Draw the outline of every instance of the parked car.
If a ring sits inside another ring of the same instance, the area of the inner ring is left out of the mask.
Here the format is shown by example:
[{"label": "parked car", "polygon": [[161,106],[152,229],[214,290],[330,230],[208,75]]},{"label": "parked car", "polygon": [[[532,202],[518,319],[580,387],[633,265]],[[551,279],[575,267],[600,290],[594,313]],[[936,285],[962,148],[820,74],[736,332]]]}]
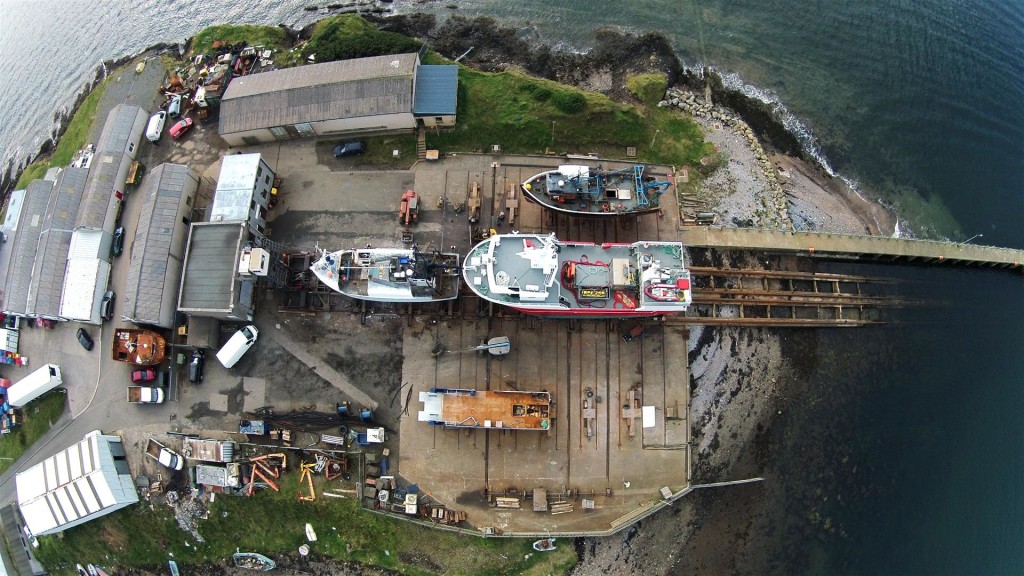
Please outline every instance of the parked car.
[{"label": "parked car", "polygon": [[114,291],[108,290],[104,295],[101,304],[101,315],[104,320],[112,320],[114,313],[114,306],[116,298]]},{"label": "parked car", "polygon": [[151,117],[147,125],[146,135],[149,140],[155,143],[160,139],[167,115],[165,111],[160,110]]},{"label": "parked car", "polygon": [[123,226],[119,226],[114,230],[113,239],[111,247],[111,252],[113,256],[120,256],[123,252],[125,234],[125,230]]},{"label": "parked car", "polygon": [[131,374],[131,379],[132,383],[139,383],[150,382],[156,379],[156,371],[151,368],[134,370]]},{"label": "parked car", "polygon": [[176,118],[180,115],[182,103],[182,95],[174,95],[170,100],[168,106],[167,115],[171,118]]},{"label": "parked car", "polygon": [[189,366],[189,374],[188,372],[189,382],[198,383],[202,382],[204,378],[203,371],[205,356],[204,350],[199,349],[195,349],[192,354]]},{"label": "parked car", "polygon": [[258,329],[253,325],[249,325],[236,332],[221,349],[217,352],[216,357],[225,368],[232,368],[245,353],[255,342],[258,336]]},{"label": "parked car", "polygon": [[193,125],[193,120],[190,118],[184,118],[177,122],[170,128],[169,133],[173,139],[180,139]]},{"label": "parked car", "polygon": [[333,153],[336,158],[361,154],[365,151],[365,143],[361,141],[348,141],[337,144],[334,149]]},{"label": "parked car", "polygon": [[84,328],[79,328],[76,333],[77,338],[82,347],[88,351],[92,349],[94,344],[93,340],[90,335],[86,332]]}]

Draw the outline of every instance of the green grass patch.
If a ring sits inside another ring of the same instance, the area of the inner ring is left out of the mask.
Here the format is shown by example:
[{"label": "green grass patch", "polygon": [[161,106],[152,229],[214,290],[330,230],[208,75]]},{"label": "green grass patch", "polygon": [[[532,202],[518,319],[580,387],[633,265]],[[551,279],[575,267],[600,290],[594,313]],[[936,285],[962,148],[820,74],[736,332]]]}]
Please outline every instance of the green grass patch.
[{"label": "green grass patch", "polygon": [[87,136],[95,118],[99,103],[106,90],[107,84],[117,74],[111,74],[93,90],[82,102],[51,155],[36,160],[24,170],[15,187],[21,189],[27,186],[32,181],[43,177],[49,167],[68,166],[76,154],[86,143]]},{"label": "green grass patch", "polygon": [[6,471],[30,447],[45,434],[60,417],[64,410],[66,394],[62,392],[53,392],[33,402],[21,411],[23,418],[22,424],[18,426],[10,433],[0,437],[0,473]]},{"label": "green grass patch", "polygon": [[317,62],[324,62],[347,59],[414,52],[420,48],[420,42],[398,33],[380,31],[355,14],[345,14],[328,18],[318,22],[310,39],[302,48],[304,58],[314,54]]},{"label": "green grass patch", "polygon": [[[392,135],[373,137],[365,139],[366,145],[366,151],[357,161],[361,163],[367,162],[374,165],[394,169],[401,167],[408,168],[416,161],[416,136],[412,133],[402,135]],[[395,149],[400,152],[397,158],[394,154]]]},{"label": "green grass patch", "polygon": [[[198,522],[198,531],[207,541],[198,545],[176,526],[170,506],[142,503],[64,532],[64,537],[42,537],[36,555],[52,573],[73,574],[75,563],[92,563],[122,570],[152,570],[162,573],[171,554],[180,565],[227,562],[236,549],[259,552],[274,557],[294,553],[305,542],[304,524],[312,523],[319,539],[310,545],[314,555],[345,561],[354,561],[395,570],[408,575],[445,574],[485,575],[563,573],[575,564],[575,553],[567,539],[553,553],[535,554],[529,540],[489,539],[459,535],[423,527],[358,509],[353,498],[339,499],[320,496],[315,502],[297,502],[299,472],[293,470],[281,478],[281,493],[263,490],[251,498],[219,495],[210,506],[209,518]],[[317,492],[342,485],[316,477]]]},{"label": "green grass patch", "polygon": [[657,104],[665,94],[667,87],[667,77],[663,74],[650,73],[634,75],[627,78],[626,86],[628,91],[632,94],[641,102],[649,106],[653,106]]},{"label": "green grass patch", "polygon": [[262,46],[278,51],[283,51],[287,49],[288,37],[284,30],[277,26],[237,25],[222,24],[207,27],[196,35],[191,47],[191,55],[204,54],[213,54],[212,44],[216,41],[223,41],[230,45],[238,44],[243,42],[250,46]]},{"label": "green grass patch", "polygon": [[458,124],[453,130],[427,133],[428,147],[449,151],[485,151],[498,143],[506,154],[537,154],[550,150],[559,152],[592,153],[611,158],[626,158],[626,147],[637,147],[637,161],[652,163],[679,165],[696,162],[712,148],[704,142],[699,126],[672,111],[655,107],[642,107],[620,104],[601,94],[582,91],[556,83],[527,76],[519,72],[486,73],[460,67],[458,101]]}]

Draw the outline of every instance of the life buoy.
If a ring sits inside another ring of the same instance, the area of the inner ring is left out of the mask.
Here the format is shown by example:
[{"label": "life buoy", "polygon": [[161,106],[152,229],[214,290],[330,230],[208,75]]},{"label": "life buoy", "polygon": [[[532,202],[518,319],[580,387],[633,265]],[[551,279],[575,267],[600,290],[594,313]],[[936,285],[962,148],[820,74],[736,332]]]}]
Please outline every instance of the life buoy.
[{"label": "life buoy", "polygon": [[609,212],[610,210],[610,204],[607,202],[602,202],[601,204],[601,208],[602,212]]}]

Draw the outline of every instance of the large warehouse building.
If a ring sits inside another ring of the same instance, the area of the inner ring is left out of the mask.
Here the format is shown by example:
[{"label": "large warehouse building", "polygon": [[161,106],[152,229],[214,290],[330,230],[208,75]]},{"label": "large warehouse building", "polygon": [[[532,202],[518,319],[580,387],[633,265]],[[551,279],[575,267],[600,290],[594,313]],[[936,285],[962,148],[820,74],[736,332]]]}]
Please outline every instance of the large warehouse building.
[{"label": "large warehouse building", "polygon": [[438,127],[454,125],[457,88],[457,66],[421,66],[418,55],[414,53],[345,60],[309,65],[236,78],[229,85],[221,102],[218,133],[232,147],[308,137],[345,136],[412,131],[419,126]]},{"label": "large warehouse building", "polygon": [[89,178],[71,239],[61,299],[60,316],[65,319],[97,324],[101,322],[99,307],[108,282],[111,266],[111,247],[118,205],[122,200],[131,163],[136,159],[139,144],[148,119],[146,112],[139,107],[121,104],[114,107],[109,114],[98,142],[90,171]]},{"label": "large warehouse building", "polygon": [[134,239],[125,291],[122,297],[124,318],[132,323],[173,328],[176,305],[193,205],[199,184],[199,176],[185,165],[165,163],[160,165],[148,175],[142,188],[134,194],[142,204],[139,222]]},{"label": "large warehouse building", "polygon": [[120,437],[92,431],[80,442],[15,476],[18,504],[28,530],[34,537],[60,532],[138,502],[139,498],[128,466]]}]

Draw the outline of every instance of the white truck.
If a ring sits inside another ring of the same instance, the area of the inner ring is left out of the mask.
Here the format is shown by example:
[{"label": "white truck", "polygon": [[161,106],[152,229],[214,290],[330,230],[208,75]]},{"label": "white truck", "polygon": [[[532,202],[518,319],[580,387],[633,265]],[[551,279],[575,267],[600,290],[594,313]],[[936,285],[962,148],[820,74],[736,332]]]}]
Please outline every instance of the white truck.
[{"label": "white truck", "polygon": [[127,393],[127,403],[162,404],[165,399],[165,394],[163,389],[159,387],[128,386]]},{"label": "white truck", "polygon": [[62,378],[59,366],[52,364],[47,364],[17,382],[7,389],[7,395],[8,403],[13,407],[20,408],[51,390],[62,385]]},{"label": "white truck", "polygon": [[148,440],[147,451],[147,455],[155,460],[162,465],[173,470],[181,470],[184,465],[184,459],[177,453],[167,448],[159,442],[152,438]]}]

